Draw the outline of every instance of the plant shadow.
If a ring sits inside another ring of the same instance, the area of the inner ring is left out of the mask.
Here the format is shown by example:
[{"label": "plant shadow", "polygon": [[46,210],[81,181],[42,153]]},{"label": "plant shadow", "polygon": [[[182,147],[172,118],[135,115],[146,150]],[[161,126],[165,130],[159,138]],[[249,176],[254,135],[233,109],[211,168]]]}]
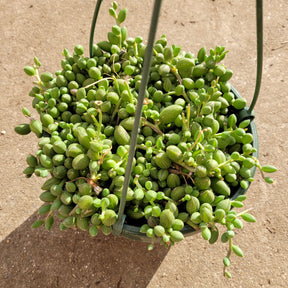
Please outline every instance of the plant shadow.
[{"label": "plant shadow", "polygon": [[72,230],[60,231],[56,221],[50,232],[46,231],[44,227],[32,229],[31,225],[37,218],[37,211],[3,240],[0,244],[0,287],[23,288],[32,287],[30,288],[39,287],[53,288],[60,287],[82,287],[113,288],[146,287],[157,270],[169,250],[162,246],[158,245],[151,251],[147,250],[148,243],[128,239],[121,236],[117,237],[112,235],[104,236],[101,232],[94,238],[90,237],[88,232]]}]

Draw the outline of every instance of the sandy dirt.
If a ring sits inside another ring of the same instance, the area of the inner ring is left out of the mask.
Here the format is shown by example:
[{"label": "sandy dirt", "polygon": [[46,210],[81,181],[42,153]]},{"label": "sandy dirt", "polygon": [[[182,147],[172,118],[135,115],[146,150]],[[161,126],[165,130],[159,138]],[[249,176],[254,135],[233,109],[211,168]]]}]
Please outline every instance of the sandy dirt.
[{"label": "sandy dirt", "polygon": [[[37,139],[32,135],[21,137],[14,132],[14,126],[25,121],[21,111],[23,106],[30,108],[32,99],[28,94],[32,86],[31,79],[23,73],[23,67],[31,64],[35,55],[42,61],[42,71],[55,71],[60,69],[61,53],[65,47],[72,51],[76,44],[83,44],[88,55],[89,36],[95,1],[65,0],[58,1],[14,0],[0,0],[0,57],[1,79],[0,114],[0,221],[0,287],[19,288],[91,287],[107,288],[206,287],[288,287],[288,223],[287,170],[288,124],[287,111],[288,107],[287,86],[288,50],[288,0],[264,0],[264,56],[262,85],[258,102],[254,110],[259,142],[259,158],[262,163],[277,166],[279,170],[274,176],[275,184],[269,185],[264,183],[258,171],[255,176],[255,180],[247,192],[246,208],[254,208],[253,213],[258,221],[253,224],[247,224],[236,236],[235,243],[242,247],[245,254],[244,259],[232,257],[231,280],[222,277],[222,259],[227,249],[221,242],[209,246],[199,235],[192,236],[171,248],[157,247],[148,253],[146,243],[114,236],[90,238],[87,233],[74,231],[61,232],[56,226],[49,233],[43,229],[33,230],[29,227],[37,218],[37,210],[42,204],[38,197],[43,179],[33,177],[27,180],[22,173],[27,155],[36,151]],[[175,1],[164,0],[157,35],[166,34],[169,44],[181,45],[185,50],[196,53],[204,45],[208,48],[221,45],[230,50],[224,63],[234,71],[232,83],[249,104],[254,92],[256,73],[256,38],[255,1],[247,0],[240,1],[232,0]],[[147,39],[153,1],[135,1],[119,0],[120,7],[127,7],[128,13],[126,23],[130,37],[140,35]],[[103,1],[95,35],[96,41],[104,40],[113,22],[107,11],[111,1]]]}]

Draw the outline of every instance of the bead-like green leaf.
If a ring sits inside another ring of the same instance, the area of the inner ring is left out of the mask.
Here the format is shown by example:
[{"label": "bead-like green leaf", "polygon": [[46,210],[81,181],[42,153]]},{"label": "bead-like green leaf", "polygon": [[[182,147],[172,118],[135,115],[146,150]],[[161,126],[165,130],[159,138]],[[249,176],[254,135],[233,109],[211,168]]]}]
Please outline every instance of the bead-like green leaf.
[{"label": "bead-like green leaf", "polygon": [[228,257],[224,257],[223,259],[223,263],[226,267],[230,266],[231,263],[229,258]]},{"label": "bead-like green leaf", "polygon": [[261,167],[261,169],[263,172],[270,173],[276,172],[278,169],[275,167],[271,165],[265,165]]},{"label": "bead-like green leaf", "polygon": [[247,222],[256,222],[256,218],[252,215],[248,213],[245,213],[241,215],[242,219]]},{"label": "bead-like green leaf", "polygon": [[266,183],[271,184],[275,181],[270,177],[265,177],[264,179]]},{"label": "bead-like green leaf", "polygon": [[35,69],[33,67],[29,66],[25,66],[24,68],[24,72],[29,76],[34,76],[36,73]]},{"label": "bead-like green leaf", "polygon": [[231,201],[231,205],[234,207],[239,208],[243,207],[245,205],[240,201],[233,200],[235,201]]},{"label": "bead-like green leaf", "polygon": [[54,222],[54,219],[52,215],[48,217],[45,222],[45,228],[48,230],[46,231],[50,231],[50,229],[51,229]]},{"label": "bead-like green leaf", "polygon": [[231,278],[232,276],[230,272],[226,271],[225,270],[225,275],[227,278]]},{"label": "bead-like green leaf", "polygon": [[34,222],[31,226],[31,228],[37,228],[43,225],[44,224],[44,220],[38,220]]},{"label": "bead-like green leaf", "polygon": [[119,24],[124,22],[126,18],[127,13],[127,9],[125,8],[121,10],[120,11],[118,15],[118,18],[117,19]]},{"label": "bead-like green leaf", "polygon": [[34,60],[35,66],[36,64],[39,68],[41,65],[41,63],[37,57],[35,55]]},{"label": "bead-like green leaf", "polygon": [[232,249],[235,254],[240,257],[243,257],[244,256],[243,252],[240,247],[236,246],[237,245],[232,245]]}]

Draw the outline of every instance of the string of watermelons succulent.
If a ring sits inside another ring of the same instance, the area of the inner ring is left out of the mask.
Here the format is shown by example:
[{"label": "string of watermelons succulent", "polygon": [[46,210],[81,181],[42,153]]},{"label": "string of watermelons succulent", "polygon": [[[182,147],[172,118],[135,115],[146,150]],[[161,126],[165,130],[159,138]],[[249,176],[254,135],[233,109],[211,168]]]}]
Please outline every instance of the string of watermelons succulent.
[{"label": "string of watermelons succulent", "polygon": [[[14,128],[19,135],[26,135],[32,131],[39,137],[37,156],[29,155],[26,160],[28,167],[23,171],[28,179],[32,174],[45,178],[50,172],[53,176],[44,183],[40,199],[47,203],[37,211],[47,217],[33,223],[31,227],[36,228],[44,225],[49,232],[54,222],[54,214],[58,211],[57,217],[64,220],[60,223],[61,231],[73,227],[89,231],[91,236],[96,236],[99,228],[105,234],[124,235],[133,226],[123,225],[125,218],[124,207],[128,222],[132,219],[137,220],[145,216],[148,222],[135,229],[153,241],[147,248],[153,250],[153,242],[158,240],[167,247],[184,239],[185,222],[194,229],[202,232],[202,237],[212,245],[219,237],[218,224],[226,227],[227,231],[222,234],[221,241],[230,245],[224,260],[224,276],[231,277],[226,268],[230,266],[231,252],[243,258],[243,250],[234,244],[234,228],[242,229],[243,225],[240,218],[247,222],[256,222],[255,218],[245,210],[237,214],[231,207],[242,208],[245,194],[255,173],[250,169],[257,166],[266,182],[273,183],[273,178],[263,176],[263,172],[272,173],[278,169],[270,165],[261,166],[256,156],[257,136],[253,115],[249,116],[245,98],[241,97],[228,81],[234,73],[223,65],[217,65],[226,55],[225,47],[218,46],[207,55],[205,46],[199,50],[196,61],[190,52],[180,55],[181,48],[174,45],[168,48],[165,34],[153,44],[160,10],[160,1],[155,1],[148,48],[142,43],[143,37],[127,38],[127,27],[118,25],[126,19],[126,8],[116,13],[118,5],[115,0],[108,12],[117,21],[108,34],[108,41],[101,41],[94,46],[93,39],[97,16],[102,1],[98,1],[95,10],[90,38],[91,59],[85,58],[83,45],[76,45],[72,56],[66,48],[63,52],[65,58],[61,62],[62,71],[55,72],[56,78],[51,72],[37,73],[41,64],[36,56],[33,65],[24,67],[25,74],[37,78],[29,95],[34,97],[32,105],[40,115],[40,121],[33,118],[27,107],[22,109],[23,115],[30,120],[30,124],[21,124]],[[165,77],[162,82],[147,82],[152,50],[151,44],[153,48],[151,75],[152,80],[174,72],[173,81]],[[259,95],[262,65],[259,57],[257,82],[254,94]],[[246,110],[247,119],[237,124],[237,110]],[[127,188],[131,172],[136,189]],[[125,92],[125,104],[121,107],[119,94]],[[139,117],[144,115],[142,124],[151,126],[139,129]],[[257,10],[261,17],[262,1],[257,1]],[[103,82],[95,89],[85,90],[99,82]],[[134,142],[138,138],[137,153],[134,146],[130,147]],[[134,139],[131,143],[130,134],[134,126]],[[140,73],[145,55],[144,74]],[[136,94],[129,94],[129,83]],[[153,137],[152,126],[158,136],[157,140]],[[140,161],[132,168],[132,160]],[[259,37],[258,50],[263,48]],[[153,100],[160,105],[152,108]],[[256,24],[261,33],[261,21]],[[144,93],[148,96],[144,103],[142,111]],[[108,85],[113,78],[115,87]],[[122,84],[123,92],[118,86],[118,80]],[[174,101],[171,95],[181,96]],[[158,127],[164,123],[163,133]],[[126,163],[130,149],[130,163]],[[195,185],[188,185],[186,180],[190,180]],[[209,93],[203,88],[206,82]],[[117,122],[112,121],[118,112]],[[107,102],[102,102],[107,92]],[[186,105],[186,111],[178,118]],[[135,124],[136,106],[138,118]],[[184,186],[178,174],[183,176]],[[155,124],[146,120],[151,117]],[[131,200],[142,201],[128,204]],[[109,65],[112,61],[113,75]],[[162,99],[163,91],[168,93]],[[115,149],[111,151],[114,139]],[[99,122],[94,118],[99,114]],[[155,68],[155,63],[162,64]],[[165,133],[167,138],[162,142]],[[105,114],[106,120],[101,122]],[[124,179],[126,187],[123,191]],[[144,150],[143,155],[138,149]],[[103,104],[109,103],[109,108]],[[125,110],[126,114],[119,113]]]}]

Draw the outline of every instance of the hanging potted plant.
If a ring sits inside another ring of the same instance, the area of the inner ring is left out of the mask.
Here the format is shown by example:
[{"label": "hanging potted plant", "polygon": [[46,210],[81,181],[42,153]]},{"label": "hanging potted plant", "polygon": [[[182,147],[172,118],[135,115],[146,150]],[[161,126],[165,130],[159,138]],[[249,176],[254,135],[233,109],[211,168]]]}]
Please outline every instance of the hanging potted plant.
[{"label": "hanging potted plant", "polygon": [[[33,223],[32,228],[43,226],[50,230],[56,217],[60,219],[60,230],[75,228],[86,231],[95,237],[100,229],[106,235],[111,233],[150,243],[147,248],[152,249],[155,242],[168,247],[192,234],[200,232],[203,238],[213,244],[219,238],[228,244],[228,251],[224,259],[224,275],[232,277],[226,269],[230,264],[230,256],[232,252],[238,256],[243,257],[242,249],[233,243],[235,229],[242,229],[243,221],[256,222],[255,218],[251,215],[249,209],[239,212],[232,208],[241,208],[246,197],[245,193],[253,180],[255,169],[259,169],[266,182],[273,183],[272,179],[263,174],[275,172],[276,168],[270,165],[261,165],[257,155],[258,144],[257,134],[251,111],[246,105],[246,101],[229,82],[234,73],[222,63],[227,53],[225,47],[219,46],[208,51],[203,47],[196,55],[182,50],[180,46],[168,45],[165,35],[154,41],[161,1],[156,1],[147,46],[141,36],[134,38],[128,36],[127,28],[123,25],[127,12],[124,8],[118,12],[118,4],[114,2],[108,12],[116,21],[106,40],[93,44],[94,29],[101,1],[97,1],[91,32],[89,57],[85,55],[83,46],[76,45],[72,54],[64,48],[61,69],[55,73],[40,72],[41,64],[35,56],[33,66],[24,67],[25,73],[34,78],[33,87],[29,94],[33,98],[32,105],[36,112],[32,113],[26,108],[22,109],[23,114],[29,119],[28,123],[18,125],[15,130],[20,136],[32,132],[37,136],[39,150],[33,155],[28,155],[27,160],[28,167],[24,170],[25,177],[37,176],[45,178],[50,176],[43,184],[40,199],[46,203],[39,209],[39,220]],[[219,237],[218,225],[224,226],[227,230]]]}]

